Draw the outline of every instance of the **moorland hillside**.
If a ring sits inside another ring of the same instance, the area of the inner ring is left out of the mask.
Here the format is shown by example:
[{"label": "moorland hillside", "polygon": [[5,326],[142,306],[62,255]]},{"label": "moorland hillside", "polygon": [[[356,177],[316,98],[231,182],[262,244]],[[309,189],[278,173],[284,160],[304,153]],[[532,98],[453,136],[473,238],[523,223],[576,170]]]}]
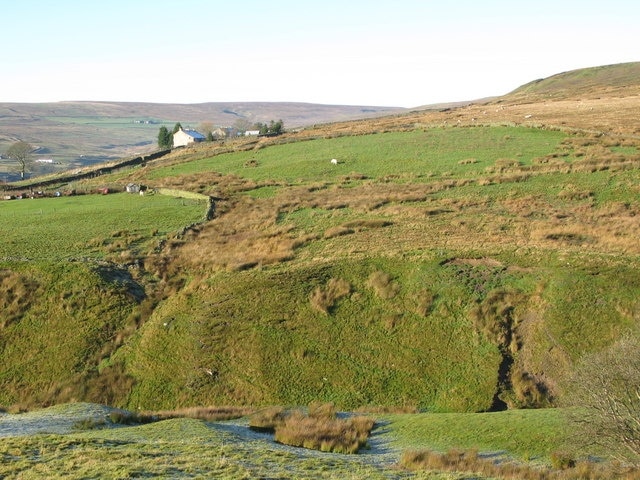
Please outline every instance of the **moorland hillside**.
[{"label": "moorland hillside", "polygon": [[88,180],[53,186],[52,191],[88,193],[134,183],[148,186],[147,195],[75,195],[0,203],[6,239],[0,247],[1,372],[0,404],[38,405],[83,399],[137,410],[208,404],[296,405],[328,400],[345,409],[376,405],[414,407],[439,411],[476,411],[553,406],[565,397],[565,382],[582,355],[605,348],[624,334],[636,335],[640,309],[639,230],[640,130],[638,84],[618,85],[610,96],[613,72],[589,84],[586,96],[575,72],[569,72],[564,93],[551,96],[523,90],[482,103],[322,125],[272,138],[242,139],[181,149],[148,164]]}]

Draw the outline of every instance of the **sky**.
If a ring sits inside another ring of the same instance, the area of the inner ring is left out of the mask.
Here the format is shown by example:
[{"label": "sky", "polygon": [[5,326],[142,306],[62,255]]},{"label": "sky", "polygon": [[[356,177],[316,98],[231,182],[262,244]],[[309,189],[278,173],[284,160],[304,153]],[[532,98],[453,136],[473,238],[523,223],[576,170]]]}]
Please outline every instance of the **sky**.
[{"label": "sky", "polygon": [[333,0],[311,1],[245,0],[241,2],[210,0],[113,0],[96,2],[64,0],[22,0],[6,2],[2,8],[0,30],[0,102],[117,101],[172,103],[235,102],[301,102],[325,104],[412,107],[436,103],[472,100],[506,93],[527,82],[577,68],[640,61],[640,3],[636,0],[581,1],[567,0],[420,0]]}]

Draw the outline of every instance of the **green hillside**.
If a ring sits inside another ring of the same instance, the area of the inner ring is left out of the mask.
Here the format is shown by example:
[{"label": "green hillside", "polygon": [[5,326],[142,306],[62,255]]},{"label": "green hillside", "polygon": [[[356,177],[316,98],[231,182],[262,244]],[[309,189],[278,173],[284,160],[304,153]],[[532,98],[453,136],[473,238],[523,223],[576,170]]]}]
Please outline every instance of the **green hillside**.
[{"label": "green hillside", "polygon": [[508,408],[553,406],[563,397],[563,381],[581,355],[605,347],[626,331],[635,332],[638,315],[638,187],[640,159],[637,140],[514,126],[479,127],[423,128],[285,142],[269,140],[210,157],[205,148],[187,151],[153,164],[74,186],[91,192],[101,184],[137,182],[216,197],[215,218],[205,221],[206,203],[161,196],[95,195],[2,202],[0,212],[7,231],[0,255],[1,344],[0,404],[44,404],[84,399],[138,410],[209,404],[302,405],[314,400],[331,401],[343,408],[380,405],[467,412]]},{"label": "green hillside", "polygon": [[640,75],[640,62],[628,63],[579,69],[554,75],[550,77],[529,82],[513,91],[507,96],[537,95],[549,98],[575,96],[595,93],[601,95],[605,93],[610,94],[614,90],[637,88]]}]

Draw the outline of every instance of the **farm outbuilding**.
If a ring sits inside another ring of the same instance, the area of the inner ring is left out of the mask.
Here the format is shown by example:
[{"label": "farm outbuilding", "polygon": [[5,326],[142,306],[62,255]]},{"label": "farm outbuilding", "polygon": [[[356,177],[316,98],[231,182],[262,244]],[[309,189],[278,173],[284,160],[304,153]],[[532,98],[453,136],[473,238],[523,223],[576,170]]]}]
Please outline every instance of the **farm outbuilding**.
[{"label": "farm outbuilding", "polygon": [[214,139],[218,140],[219,139],[223,139],[227,137],[227,132],[224,128],[218,127],[211,132]]},{"label": "farm outbuilding", "polygon": [[194,130],[185,130],[181,128],[177,132],[173,134],[173,148],[177,147],[186,146],[192,143],[196,143],[205,141],[206,137],[200,133]]}]

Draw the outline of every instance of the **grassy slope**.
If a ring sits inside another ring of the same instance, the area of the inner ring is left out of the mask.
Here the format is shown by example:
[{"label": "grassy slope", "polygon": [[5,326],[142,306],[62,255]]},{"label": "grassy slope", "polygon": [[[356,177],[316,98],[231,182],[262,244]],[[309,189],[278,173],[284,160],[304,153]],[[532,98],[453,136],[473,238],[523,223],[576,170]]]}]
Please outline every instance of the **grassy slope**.
[{"label": "grassy slope", "polygon": [[[562,396],[561,380],[583,352],[600,348],[632,325],[637,318],[637,216],[638,147],[633,138],[570,135],[554,129],[502,127],[427,128],[410,117],[390,117],[388,133],[378,119],[370,124],[377,134],[331,138],[322,126],[313,140],[269,146],[271,140],[260,141],[239,152],[207,157],[206,148],[189,150],[162,162],[163,168],[148,167],[117,175],[118,182],[139,181],[218,196],[217,217],[181,239],[169,241],[162,252],[145,259],[146,274],[133,280],[153,289],[158,278],[185,287],[161,302],[150,317],[150,305],[127,304],[112,330],[119,340],[88,363],[123,368],[117,379],[103,378],[104,382],[136,381],[130,396],[126,387],[113,398],[115,403],[147,408],[218,402],[305,403],[312,399],[333,400],[343,407],[382,403],[471,412],[490,408],[499,381],[498,370],[507,348],[511,349],[512,372],[522,376],[519,386],[502,385],[501,396],[512,405],[540,404],[536,389]],[[48,229],[62,239],[68,234],[70,248],[37,243],[47,234],[26,236],[27,242],[9,236],[4,256],[14,274],[4,275],[6,305],[39,274],[20,275],[23,267],[12,263],[26,251],[34,258],[87,256],[123,264],[148,253],[164,233],[190,222],[180,218],[171,228],[154,233],[164,215],[146,216],[147,227],[115,231],[110,223],[132,208],[114,209],[113,203],[92,234],[83,239],[81,227],[54,230],[69,219],[42,208],[33,214],[35,226],[46,216]],[[28,302],[12,307],[17,312],[7,328],[17,329],[41,307]],[[1,213],[9,219],[28,217],[25,203],[6,203]],[[64,283],[46,281],[47,303],[66,296]],[[99,302],[86,299],[96,310],[88,318],[100,318]],[[365,124],[354,123],[348,127],[361,134]],[[514,344],[501,344],[501,328]],[[119,286],[110,273],[106,284]],[[122,288],[113,295],[132,295]]]},{"label": "grassy slope", "polygon": [[[489,310],[497,290],[516,291],[522,296],[514,306],[523,347],[516,356],[517,366],[559,395],[558,383],[580,353],[604,345],[633,323],[634,297],[638,283],[635,242],[627,223],[637,210],[633,184],[637,169],[617,173],[583,170],[586,155],[560,132],[506,128],[475,128],[402,133],[314,141],[202,159],[150,173],[149,180],[186,185],[198,178],[203,191],[233,198],[223,213],[182,250],[181,261],[190,272],[191,284],[159,307],[131,347],[122,351],[138,381],[129,405],[135,407],[197,403],[304,403],[318,398],[349,407],[371,404],[415,405],[443,410],[481,410],[489,408],[496,386],[500,357],[496,347],[475,327],[473,312],[483,301]],[[315,309],[310,299],[316,288],[328,290],[331,279],[342,279],[350,285],[350,294],[336,300],[326,314]],[[370,275],[378,270],[389,274],[398,291],[388,299],[367,283]],[[225,183],[216,175],[209,184],[205,172],[213,170],[250,179]],[[539,159],[559,153],[565,158],[553,168]],[[337,150],[345,160],[338,171],[328,161]],[[344,227],[367,220],[375,227]],[[522,165],[502,167],[507,157]],[[326,235],[342,226],[347,235]],[[241,271],[247,267],[264,265],[264,269]],[[589,321],[595,310],[599,321]]]},{"label": "grassy slope", "polygon": [[[591,135],[567,135],[556,131],[510,128],[423,130],[411,119],[408,134],[391,133],[264,148],[213,158],[193,150],[159,175],[148,169],[119,175],[119,183],[133,179],[220,196],[217,218],[186,238],[170,240],[161,257],[148,259],[148,273],[184,281],[184,288],[164,301],[141,323],[141,308],[114,274],[72,262],[60,267],[30,241],[39,262],[19,262],[20,223],[25,215],[14,201],[1,214],[14,219],[0,272],[1,338],[3,403],[60,401],[83,398],[138,408],[235,402],[299,404],[318,399],[333,400],[345,407],[379,403],[422,406],[438,410],[482,410],[493,401],[501,352],[482,324],[494,309],[515,320],[515,336],[521,344],[513,356],[515,370],[531,375],[554,394],[562,397],[562,378],[583,353],[600,348],[638,323],[638,299],[638,142],[627,134],[640,130],[619,111],[607,120],[617,139]],[[2,440],[3,474],[42,472],[47,476],[135,475],[147,472],[173,476],[216,473],[220,478],[271,474],[282,466],[283,474],[314,478],[392,478],[396,474],[341,460],[318,461],[233,441],[196,422],[177,420],[126,431],[91,432],[72,436]],[[528,410],[486,414],[387,416],[396,448],[474,448],[491,452],[506,450],[520,459],[544,459],[565,442],[562,410]],[[108,226],[94,235],[88,249],[60,248],[60,256],[87,255],[96,260],[131,259],[149,249],[160,238],[118,233]],[[553,120],[573,118],[561,99],[543,108]],[[479,106],[451,113],[471,123],[488,107]],[[536,105],[512,105],[507,110],[518,119]],[[349,294],[336,293],[332,278],[349,282]],[[338,150],[345,161],[338,171],[327,162]],[[391,282],[371,281],[372,272],[388,272]],[[146,276],[133,279],[149,289],[159,280]],[[591,129],[590,116],[580,114],[575,123]],[[192,221],[183,217],[166,232]],[[148,233],[162,215],[143,227]],[[440,124],[449,112],[434,116]]]},{"label": "grassy slope", "polygon": [[[294,143],[180,163],[160,170],[142,169],[118,177],[120,182],[134,180],[221,196],[217,218],[183,241],[169,243],[163,260],[146,266],[165,278],[180,277],[187,286],[161,303],[135,336],[129,337],[143,308],[130,301],[93,346],[67,350],[94,367],[99,364],[110,367],[100,381],[117,386],[113,402],[137,408],[162,408],[206,403],[303,404],[315,399],[334,401],[344,408],[375,404],[411,405],[439,410],[476,411],[489,409],[498,385],[499,346],[480,326],[494,308],[513,310],[513,329],[522,346],[513,357],[518,370],[558,396],[560,379],[580,353],[606,344],[632,324],[638,281],[635,266],[637,245],[629,229],[636,220],[634,146],[603,146],[600,142],[553,131],[507,127],[413,130]],[[183,199],[162,207],[160,197],[121,196],[5,202],[2,213],[7,220],[22,223],[16,234],[35,229],[25,240],[9,237],[4,246],[6,259],[23,256],[45,260],[84,257],[126,262],[148,251],[187,218],[164,223],[175,209],[190,208]],[[27,314],[10,328],[26,328],[45,302],[27,306]],[[78,303],[77,311],[100,320],[105,312],[94,299],[91,308]],[[12,390],[21,375],[39,384],[44,372],[18,373],[10,374]],[[101,219],[91,230],[73,226],[79,215]],[[331,299],[331,281],[347,282],[348,292]],[[97,354],[99,343],[126,331],[117,344]],[[56,286],[47,298],[65,297],[65,283],[45,281]],[[378,271],[390,277],[378,286],[369,278]],[[327,160],[336,156],[343,162],[336,167]],[[530,401],[522,391],[516,405]],[[40,244],[53,233],[59,241]],[[130,396],[125,393],[134,379],[136,384]],[[15,362],[7,346],[6,361]],[[598,323],[587,319],[596,310]],[[507,400],[519,394],[503,392]],[[600,297],[595,308],[589,298]]]},{"label": "grassy slope", "polygon": [[[519,292],[516,309],[526,347],[519,353],[521,368],[551,389],[579,352],[605,344],[630,322],[625,312],[632,312],[636,281],[632,268],[622,277],[616,258],[634,244],[623,232],[611,236],[610,230],[633,217],[633,210],[611,213],[611,205],[633,202],[632,180],[637,170],[623,171],[609,193],[612,174],[582,170],[582,162],[591,157],[557,131],[496,127],[492,128],[442,129],[311,141],[224,155],[139,173],[148,181],[186,188],[198,180],[202,193],[226,195],[218,218],[171,255],[188,286],[162,303],[134,339],[114,356],[138,382],[131,397],[117,399],[135,407],[154,408],[203,403],[305,403],[318,398],[351,407],[369,404],[415,405],[443,410],[484,410],[490,407],[495,392],[500,358],[497,345],[481,333],[473,312],[481,302],[499,301],[490,294],[501,289]],[[14,232],[36,229],[23,240],[7,238],[5,256],[53,259],[88,256],[117,260],[134,258],[172,229],[162,223],[167,214],[157,206],[158,198],[124,196],[5,203],[5,218],[22,223]],[[580,336],[584,313],[593,307],[583,302],[567,301],[613,284],[624,284],[600,299],[601,321],[591,327],[593,336]],[[310,298],[316,289],[327,290],[332,278],[349,283],[349,294],[331,301],[324,314]],[[99,231],[69,227],[78,214],[101,218]],[[390,275],[391,282],[380,291],[367,280],[374,271]],[[553,169],[539,159],[559,153],[567,156]],[[146,220],[141,226],[134,217],[121,221],[133,209]],[[588,221],[605,231],[581,233]],[[139,206],[153,201],[154,217]],[[53,234],[59,240],[52,244],[37,243]],[[49,234],[37,234],[45,217]],[[327,161],[335,155],[342,160],[337,168]],[[596,283],[588,276],[593,269],[601,272]],[[235,271],[270,264],[265,270]],[[566,196],[568,174],[573,185]],[[126,329],[125,319],[113,331]],[[586,257],[583,245],[594,249]],[[543,352],[553,350],[551,361]]]},{"label": "grassy slope", "polygon": [[596,92],[603,93],[603,88],[607,90],[627,90],[631,87],[637,87],[637,80],[640,73],[640,62],[619,64],[580,69],[554,75],[550,77],[533,81],[522,86],[511,92],[510,96],[531,95],[543,95],[547,97],[565,97],[569,95],[582,95]]},{"label": "grassy slope", "polygon": [[203,218],[205,205],[162,196],[143,197],[120,194],[105,196],[86,196],[4,202],[0,204],[0,216],[6,229],[0,252],[0,362],[3,366],[0,376],[0,403],[29,405],[85,398],[106,403],[120,402],[131,383],[108,360],[109,355],[137,326],[145,293],[144,280],[135,268],[124,265],[137,257],[146,255],[162,241],[186,225]]}]

